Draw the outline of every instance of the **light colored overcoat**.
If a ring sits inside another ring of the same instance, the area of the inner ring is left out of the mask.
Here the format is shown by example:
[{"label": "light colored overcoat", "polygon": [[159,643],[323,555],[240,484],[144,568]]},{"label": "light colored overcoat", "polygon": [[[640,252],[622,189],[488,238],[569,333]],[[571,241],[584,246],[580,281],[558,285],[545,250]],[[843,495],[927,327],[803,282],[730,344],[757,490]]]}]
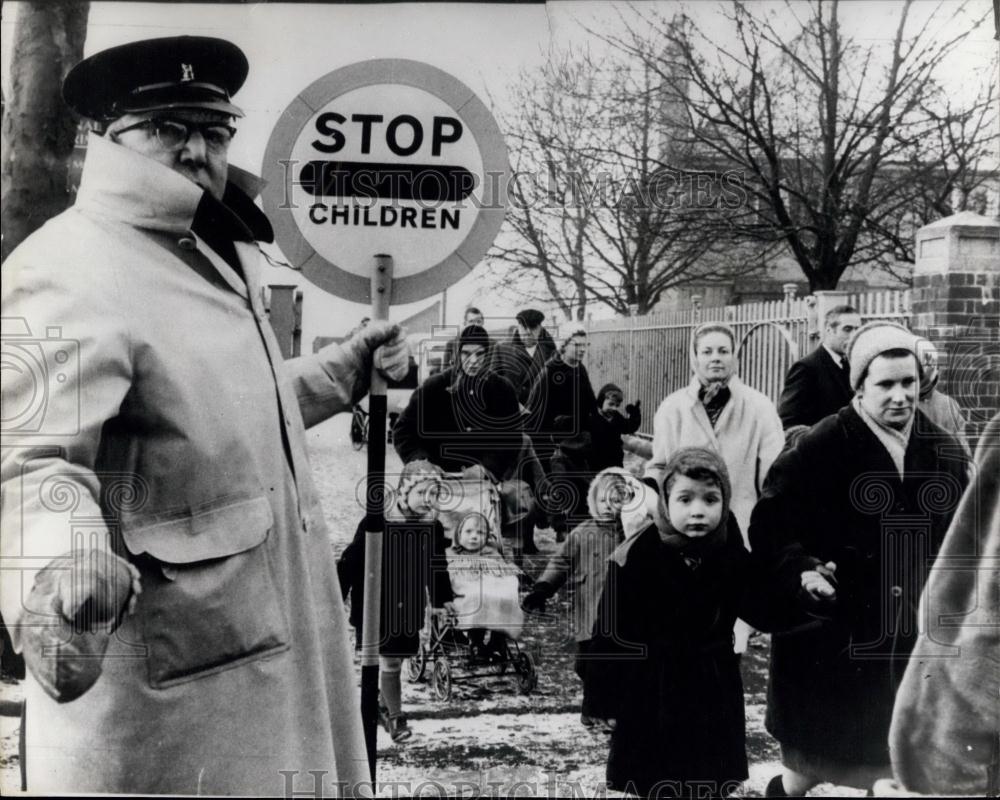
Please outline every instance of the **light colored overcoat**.
[{"label": "light colored overcoat", "polygon": [[664,465],[678,448],[693,446],[707,448],[719,453],[728,468],[732,487],[731,509],[736,517],[746,544],[750,514],[757,500],[767,472],[785,444],[781,422],[774,405],[767,396],[743,383],[736,375],[727,382],[732,396],[723,409],[714,428],[698,395],[700,383],[694,378],[689,385],[672,393],[661,403],[654,416],[652,457],[647,466],[646,475],[661,481]]},{"label": "light colored overcoat", "polygon": [[4,618],[15,625],[38,624],[19,605],[32,586],[32,569],[84,542],[110,546],[140,569],[143,589],[135,614],[126,618],[111,643],[100,679],[81,699],[58,705],[29,677],[26,682],[28,789],[33,793],[287,794],[291,789],[312,792],[317,778],[324,793],[367,779],[358,694],[331,545],[306,458],[304,428],[349,407],[368,385],[360,353],[334,345],[311,357],[283,361],[260,299],[260,253],[254,244],[235,243],[247,284],[190,229],[203,192],[182,175],[115,144],[92,136],[76,204],[30,237],[4,264],[3,314],[25,359],[40,365],[4,381],[4,406],[21,416],[4,420],[3,485]]}]

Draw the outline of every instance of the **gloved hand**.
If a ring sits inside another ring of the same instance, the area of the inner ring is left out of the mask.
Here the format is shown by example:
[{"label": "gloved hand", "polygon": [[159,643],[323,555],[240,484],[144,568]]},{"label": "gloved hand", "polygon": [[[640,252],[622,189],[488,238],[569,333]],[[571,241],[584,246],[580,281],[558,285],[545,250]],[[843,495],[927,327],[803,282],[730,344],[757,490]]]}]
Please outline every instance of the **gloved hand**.
[{"label": "gloved hand", "polygon": [[375,368],[392,380],[401,380],[407,376],[410,364],[410,351],[405,339],[405,331],[397,324],[386,321],[372,321],[353,336],[347,346],[354,346],[364,360],[370,359],[375,352],[373,363]]},{"label": "gloved hand", "polygon": [[526,594],[522,601],[522,606],[526,611],[533,612],[544,612],[547,600],[552,596],[551,587],[546,583],[538,580],[534,585],[530,592]]},{"label": "gloved hand", "polygon": [[835,575],[836,565],[833,561],[825,563],[817,563],[812,570],[802,571],[800,578],[801,587],[800,592],[807,610],[811,615],[823,618],[831,616],[836,602],[837,582]]},{"label": "gloved hand", "polygon": [[51,562],[39,572],[25,604],[28,615],[44,615],[45,623],[27,619],[21,630],[21,639],[26,666],[45,691],[58,702],[69,702],[79,697],[91,688],[102,672],[103,658],[112,634],[125,614],[133,612],[141,589],[138,570],[130,563],[108,551],[93,549],[67,553]]},{"label": "gloved hand", "polygon": [[640,409],[641,401],[637,400],[634,404],[626,404],[625,409],[627,416],[631,418],[636,415],[640,414]]}]

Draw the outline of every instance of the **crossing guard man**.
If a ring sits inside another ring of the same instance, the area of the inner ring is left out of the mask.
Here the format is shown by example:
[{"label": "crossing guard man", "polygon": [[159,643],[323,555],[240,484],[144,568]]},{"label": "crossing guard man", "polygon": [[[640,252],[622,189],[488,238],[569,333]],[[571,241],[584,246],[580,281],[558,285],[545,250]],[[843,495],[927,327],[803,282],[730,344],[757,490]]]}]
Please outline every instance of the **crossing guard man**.
[{"label": "crossing guard man", "polygon": [[381,369],[401,378],[409,361],[398,327],[373,323],[341,346],[331,345],[313,356],[283,361],[261,304],[262,260],[256,242],[273,239],[270,224],[248,196],[230,181],[226,154],[242,112],[230,99],[248,76],[248,60],[235,44],[209,37],[173,37],[135,42],[99,52],[76,65],[64,81],[64,99],[76,112],[101,124],[103,135],[91,135],[76,203],[26,240],[8,259],[3,282],[4,348],[42,366],[4,380],[3,516],[4,616],[26,660],[26,759],[28,788],[32,793],[283,794],[304,789],[347,794],[368,777],[357,690],[329,536],[306,457],[304,429],[352,406],[367,390],[375,348],[383,344]]}]

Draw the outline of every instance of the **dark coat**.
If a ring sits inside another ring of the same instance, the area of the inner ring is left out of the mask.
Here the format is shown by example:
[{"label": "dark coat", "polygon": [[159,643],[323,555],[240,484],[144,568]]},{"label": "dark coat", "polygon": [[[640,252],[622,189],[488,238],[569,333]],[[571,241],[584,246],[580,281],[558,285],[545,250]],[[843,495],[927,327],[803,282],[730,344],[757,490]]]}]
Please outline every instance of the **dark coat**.
[{"label": "dark coat", "polygon": [[778,406],[778,411],[784,428],[800,425],[813,425],[825,417],[838,411],[849,403],[854,394],[847,378],[824,347],[820,346],[792,365],[788,372]]},{"label": "dark coat", "polygon": [[[447,570],[446,549],[449,544],[440,521],[407,521],[387,520],[383,539],[379,653],[384,656],[407,657],[417,654],[419,647],[419,634],[425,622],[426,592],[430,593],[432,605],[437,608],[454,598]],[[364,518],[358,527],[354,538],[342,554],[336,566],[344,600],[350,595],[350,621],[356,630],[356,644],[360,649],[363,632],[363,596],[365,549],[365,522]]]},{"label": "dark coat", "polygon": [[770,629],[786,628],[786,632],[773,635],[766,726],[779,741],[805,752],[853,764],[885,765],[889,760],[887,740],[895,692],[916,638],[917,604],[932,559],[937,552],[967,481],[967,461],[948,453],[948,434],[939,429],[930,436],[919,434],[933,426],[927,419],[916,419],[906,452],[902,482],[888,452],[850,405],[816,425],[774,462],[752,515],[749,533],[754,560],[774,590],[789,601],[784,607],[792,608],[801,596],[800,575],[818,562],[836,562],[837,598],[826,618],[787,628],[805,619],[771,619]]},{"label": "dark coat", "polygon": [[[661,781],[689,782],[686,790],[697,796],[696,782],[731,783],[732,788],[748,776],[745,742],[744,696],[738,657],[733,651],[733,626],[748,594],[748,554],[734,516],[730,515],[725,541],[719,548],[705,555],[696,567],[689,566],[682,554],[663,542],[654,524],[625,544],[624,567],[617,553],[610,561],[595,629],[595,641],[620,656],[604,662],[618,688],[617,726],[612,736],[607,771],[609,787],[623,791],[630,784],[643,796]],[[627,642],[646,648],[639,656],[634,646],[627,652]]]},{"label": "dark coat", "polygon": [[[559,439],[578,434],[587,429],[593,410],[596,406],[596,399],[586,367],[582,364],[572,368],[558,355],[550,359],[536,379],[528,399],[529,418],[526,426],[539,453],[543,457]],[[556,422],[558,417],[568,417],[567,421]]]},{"label": "dark coat", "polygon": [[522,417],[513,388],[508,381],[486,370],[472,379],[464,374],[457,377],[453,368],[431,377],[414,391],[407,406],[397,420],[393,433],[393,443],[404,463],[417,459],[426,459],[450,472],[456,472],[475,464],[481,464],[499,480],[513,469],[523,445],[522,432]]},{"label": "dark coat", "polygon": [[587,431],[565,438],[558,445],[550,458],[548,478],[545,485],[548,498],[547,509],[557,530],[565,530],[567,526],[572,527],[588,517],[588,492],[595,473],[591,465],[592,447],[591,435]]},{"label": "dark coat", "polygon": [[624,459],[622,435],[633,434],[641,427],[641,412],[636,407],[628,417],[615,413],[609,420],[597,410],[593,413],[589,424],[592,440],[592,448],[590,461],[594,471],[598,472],[608,467],[622,467]]},{"label": "dark coat", "polygon": [[555,343],[544,327],[539,333],[536,350],[533,355],[529,354],[517,331],[513,333],[510,342],[499,343],[494,346],[490,361],[491,369],[497,374],[507,379],[514,387],[519,402],[526,404],[532,387],[539,373],[556,351]]}]

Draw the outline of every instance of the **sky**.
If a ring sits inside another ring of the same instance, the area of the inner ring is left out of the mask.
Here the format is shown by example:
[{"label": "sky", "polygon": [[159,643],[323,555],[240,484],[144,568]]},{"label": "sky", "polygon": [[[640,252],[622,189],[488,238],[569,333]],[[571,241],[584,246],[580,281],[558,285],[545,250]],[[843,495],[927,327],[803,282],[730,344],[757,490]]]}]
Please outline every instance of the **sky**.
[{"label": "sky", "polygon": [[[246,113],[230,153],[230,162],[259,174],[267,141],[274,126],[290,101],[314,80],[344,65],[375,58],[407,58],[431,64],[460,79],[493,110],[511,114],[510,93],[521,72],[541,69],[549,48],[587,42],[599,52],[602,46],[587,30],[623,31],[625,22],[636,19],[636,12],[628,6],[594,0],[590,2],[551,2],[544,5],[446,4],[329,5],[298,3],[205,4],[110,2],[92,2],[85,54],[136,39],[185,33],[224,37],[243,48],[251,65],[250,77],[235,99]],[[310,350],[313,336],[343,334],[369,312],[366,306],[337,299],[309,283],[297,272],[278,268],[267,282],[301,284],[305,295],[303,349]],[[891,37],[898,4],[892,0],[854,0],[843,5],[842,20],[845,30],[863,40]],[[447,291],[448,324],[458,324],[463,307],[472,301],[497,317],[515,313],[512,301],[485,294],[483,276],[489,265],[482,265]],[[949,63],[944,77],[958,94],[969,89],[968,77],[996,54],[992,22],[988,21]],[[9,60],[18,3],[4,2],[0,24],[3,92],[9,96]],[[684,6],[708,34],[722,34],[723,28],[713,21],[719,5],[711,0],[697,0]],[[794,24],[792,14],[803,4],[763,1],[756,4],[779,12],[779,23]],[[391,309],[391,319],[402,319],[431,304],[433,299]],[[637,3],[640,14],[653,9],[669,13],[681,7],[677,2]],[[922,19],[936,3],[917,2],[912,16]],[[973,16],[989,12],[991,0],[973,0]]]}]

